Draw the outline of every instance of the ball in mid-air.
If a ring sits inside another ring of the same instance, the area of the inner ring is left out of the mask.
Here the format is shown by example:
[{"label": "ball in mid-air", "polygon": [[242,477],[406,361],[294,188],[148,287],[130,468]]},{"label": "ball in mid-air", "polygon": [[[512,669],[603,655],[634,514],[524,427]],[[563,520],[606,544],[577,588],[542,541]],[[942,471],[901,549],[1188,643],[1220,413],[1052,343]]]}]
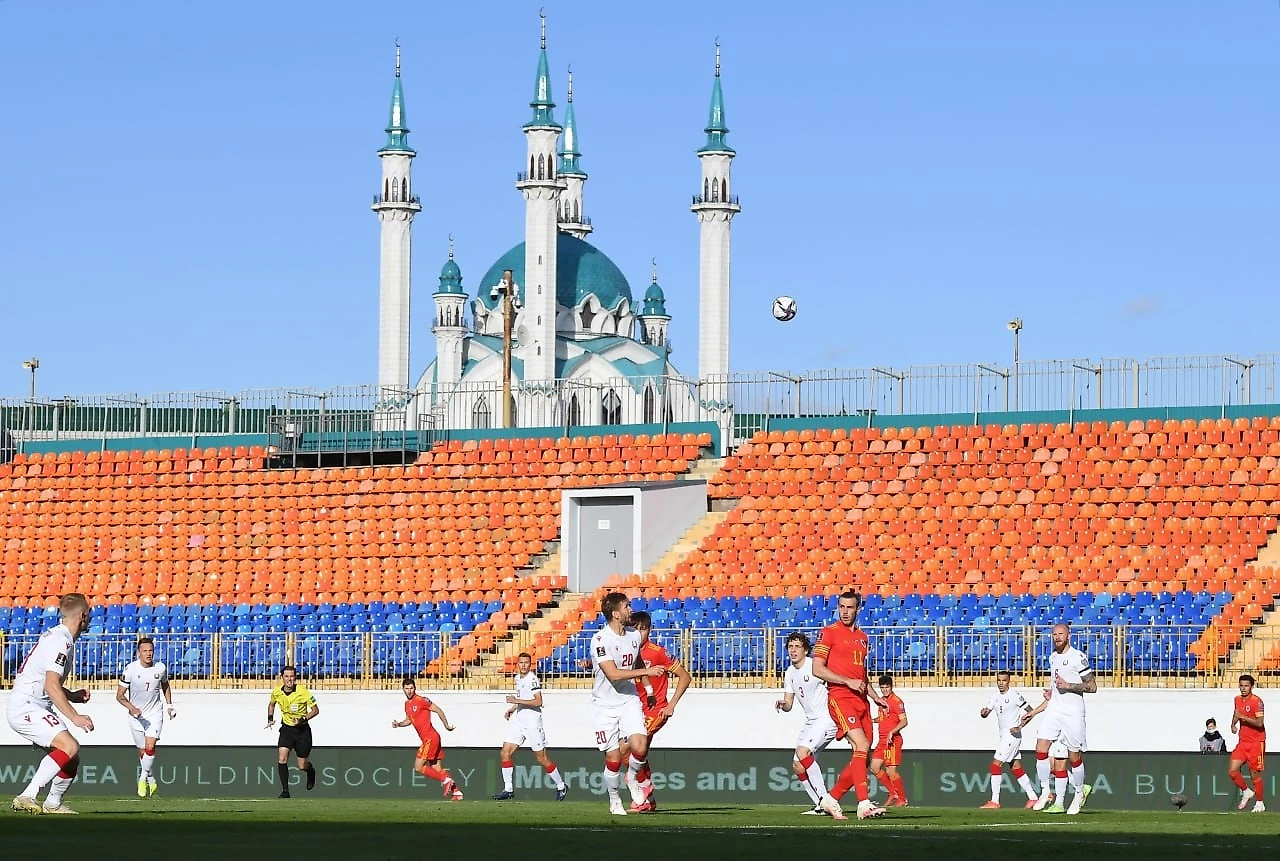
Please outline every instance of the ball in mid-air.
[{"label": "ball in mid-air", "polygon": [[784,322],[792,320],[796,315],[798,310],[796,300],[789,296],[785,296],[776,297],[773,302],[772,309],[772,313],[775,319]]},{"label": "ball in mid-air", "polygon": [[1176,793],[1171,796],[1170,800],[1174,807],[1180,812],[1184,806],[1188,804],[1188,799],[1186,795],[1182,793]]}]

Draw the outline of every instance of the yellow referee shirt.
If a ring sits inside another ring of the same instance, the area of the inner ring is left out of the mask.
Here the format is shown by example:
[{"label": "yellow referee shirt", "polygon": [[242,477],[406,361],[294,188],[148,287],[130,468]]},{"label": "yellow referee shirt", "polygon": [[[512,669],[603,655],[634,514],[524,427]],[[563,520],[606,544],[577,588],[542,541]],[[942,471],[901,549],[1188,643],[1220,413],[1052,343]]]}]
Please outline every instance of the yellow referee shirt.
[{"label": "yellow referee shirt", "polygon": [[271,694],[271,701],[280,707],[282,724],[289,726],[296,725],[309,714],[312,708],[316,706],[316,701],[313,695],[304,685],[297,684],[291,693],[286,693],[281,685],[274,688]]}]

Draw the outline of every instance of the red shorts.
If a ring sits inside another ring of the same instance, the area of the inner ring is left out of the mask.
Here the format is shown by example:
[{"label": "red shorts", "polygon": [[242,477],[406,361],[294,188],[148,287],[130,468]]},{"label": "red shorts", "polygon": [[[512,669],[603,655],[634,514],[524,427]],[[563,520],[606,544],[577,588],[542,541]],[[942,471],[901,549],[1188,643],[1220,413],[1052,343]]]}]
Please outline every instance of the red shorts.
[{"label": "red shorts", "polygon": [[855,730],[861,730],[868,743],[874,738],[873,723],[868,699],[850,693],[846,696],[836,695],[834,691],[829,691],[828,696],[829,713],[838,730],[837,739],[842,739]]},{"label": "red shorts", "polygon": [[1247,765],[1251,772],[1263,772],[1264,766],[1265,744],[1260,742],[1240,742],[1230,755],[1231,760],[1243,762]]},{"label": "red shorts", "polygon": [[661,713],[661,709],[652,711],[645,711],[644,715],[646,731],[650,738],[656,735],[665,725],[669,718]]},{"label": "red shorts", "polygon": [[439,760],[443,758],[443,753],[440,736],[436,734],[423,739],[415,758],[431,763]]},{"label": "red shorts", "polygon": [[901,736],[895,736],[892,743],[887,745],[882,741],[877,746],[872,755],[872,759],[881,760],[885,766],[899,766],[901,763],[902,749],[902,741]]}]

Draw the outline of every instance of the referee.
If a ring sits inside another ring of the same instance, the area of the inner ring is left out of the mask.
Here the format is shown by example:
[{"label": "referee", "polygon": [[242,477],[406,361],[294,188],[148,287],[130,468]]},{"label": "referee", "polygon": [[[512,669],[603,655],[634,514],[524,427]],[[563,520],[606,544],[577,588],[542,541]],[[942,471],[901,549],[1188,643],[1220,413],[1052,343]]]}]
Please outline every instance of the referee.
[{"label": "referee", "polygon": [[313,744],[310,723],[320,712],[313,694],[304,686],[297,684],[295,666],[289,665],[282,669],[280,685],[272,690],[267,711],[267,729],[273,728],[275,723],[275,710],[277,703],[281,708],[281,724],[278,740],[278,772],[282,787],[279,798],[290,798],[288,757],[291,750],[296,754],[297,767],[307,773],[306,789],[313,790],[316,780],[316,772],[309,759]]}]

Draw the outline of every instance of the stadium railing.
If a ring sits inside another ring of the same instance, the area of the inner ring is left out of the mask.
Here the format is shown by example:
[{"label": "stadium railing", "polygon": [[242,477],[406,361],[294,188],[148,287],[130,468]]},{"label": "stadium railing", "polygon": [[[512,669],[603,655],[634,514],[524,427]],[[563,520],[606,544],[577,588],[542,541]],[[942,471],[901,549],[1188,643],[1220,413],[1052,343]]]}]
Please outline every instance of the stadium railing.
[{"label": "stadium railing", "polygon": [[[222,689],[261,689],[273,684],[282,665],[296,664],[302,677],[325,689],[394,689],[407,674],[429,689],[500,689],[509,686],[514,649],[491,653],[467,665],[448,656],[464,634],[452,631],[384,632],[322,632],[184,633],[154,634],[157,660],[164,661],[177,686]],[[1203,654],[1202,643],[1220,633],[1197,626],[1149,625],[1074,626],[1073,642],[1088,653],[1101,683],[1108,686],[1166,688],[1229,687],[1241,672],[1280,678],[1280,625],[1254,625],[1223,658]],[[898,686],[986,686],[995,671],[1005,668],[1021,679],[1043,679],[1051,646],[1049,626],[949,626],[869,627],[869,674],[892,673]],[[748,689],[779,686],[787,662],[785,639],[793,627],[654,630],[652,637],[690,670],[696,687]],[[77,641],[73,675],[75,684],[110,686],[135,655],[135,634],[89,634]],[[589,631],[539,661],[536,668],[549,688],[585,688],[590,684]],[[39,634],[0,634],[0,685],[9,686]],[[523,649],[530,632],[517,630],[511,645]],[[816,640],[817,629],[799,629]]]}]

